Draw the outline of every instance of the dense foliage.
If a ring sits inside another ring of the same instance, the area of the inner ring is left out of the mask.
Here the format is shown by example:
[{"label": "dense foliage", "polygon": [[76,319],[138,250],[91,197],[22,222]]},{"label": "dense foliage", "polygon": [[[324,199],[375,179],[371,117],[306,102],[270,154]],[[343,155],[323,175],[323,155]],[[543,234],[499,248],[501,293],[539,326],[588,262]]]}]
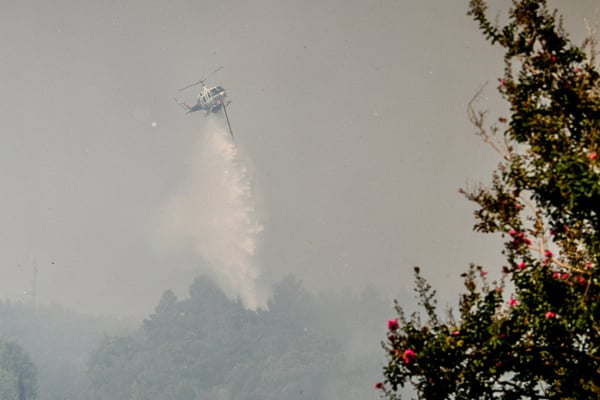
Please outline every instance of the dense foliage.
[{"label": "dense foliage", "polygon": [[[40,398],[47,400],[85,400],[89,386],[85,370],[89,354],[96,348],[106,332],[115,333],[128,331],[135,325],[133,321],[115,318],[86,316],[65,310],[56,306],[42,306],[34,307],[30,304],[2,301],[0,305],[0,339],[16,347],[16,343],[25,350],[36,368],[36,390]],[[0,392],[0,399],[6,399]]]},{"label": "dense foliage", "polygon": [[38,398],[37,385],[37,371],[27,352],[15,342],[0,342],[0,398],[4,400],[34,400]]},{"label": "dense foliage", "polygon": [[378,317],[374,310],[383,309],[385,301],[369,290],[358,296],[315,296],[304,290],[297,280],[288,278],[276,285],[268,310],[248,311],[238,302],[229,300],[212,282],[200,277],[191,285],[189,298],[179,300],[171,290],[164,293],[154,312],[133,335],[125,336],[108,336],[90,358],[88,370],[92,389],[90,399],[95,400],[123,399],[138,400],[168,399],[193,400],[202,398],[223,399],[326,399],[330,398],[363,399],[371,393],[371,386],[358,383],[376,377],[376,367],[381,361],[375,356],[376,346],[369,348],[368,342],[380,333],[376,322]]},{"label": "dense foliage", "polygon": [[299,282],[290,277],[276,284],[268,310],[247,311],[237,302],[229,299],[206,278],[197,279],[191,287],[189,298],[179,300],[171,290],[164,293],[153,314],[141,324],[131,319],[82,315],[54,306],[33,306],[29,304],[0,301],[0,399],[19,400],[19,381],[24,399],[62,400],[141,399],[196,399],[208,396],[217,399],[310,398],[320,399],[337,398],[341,392],[348,399],[365,399],[373,392],[368,382],[377,379],[377,366],[381,364],[376,339],[382,332],[378,322],[384,317],[386,301],[372,289],[356,294],[346,292],[315,295],[304,290]]},{"label": "dense foliage", "polygon": [[400,398],[402,386],[410,383],[421,399],[581,399],[600,398],[600,287],[598,279],[600,256],[600,79],[595,63],[593,35],[581,46],[574,45],[563,30],[560,17],[549,10],[544,0],[514,0],[504,26],[490,20],[485,0],[471,0],[469,11],[488,40],[504,49],[505,70],[497,88],[509,104],[510,115],[487,127],[484,120],[485,113],[470,111],[470,116],[480,135],[500,153],[502,158],[489,187],[465,191],[466,196],[477,204],[475,230],[487,233],[500,233],[505,239],[504,253],[507,261],[499,282],[488,282],[484,268],[474,266],[464,275],[466,291],[460,296],[459,316],[440,317],[436,308],[435,293],[417,271],[417,291],[426,316],[423,320],[415,313],[409,319],[398,306],[399,317],[388,322],[388,337],[384,345],[388,359],[384,372],[385,380],[375,386],[388,398]]}]

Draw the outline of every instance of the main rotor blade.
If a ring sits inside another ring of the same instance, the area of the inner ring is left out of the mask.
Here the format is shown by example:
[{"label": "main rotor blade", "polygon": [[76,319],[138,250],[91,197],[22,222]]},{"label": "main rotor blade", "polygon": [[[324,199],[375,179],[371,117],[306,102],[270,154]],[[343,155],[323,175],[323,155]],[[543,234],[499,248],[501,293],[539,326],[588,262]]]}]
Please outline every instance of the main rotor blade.
[{"label": "main rotor blade", "polygon": [[182,91],[189,88],[197,85],[202,84],[204,83],[205,79],[201,79],[201,80],[195,82],[191,84],[179,89],[179,91]]},{"label": "main rotor blade", "polygon": [[223,66],[219,66],[218,68],[214,70],[211,74],[206,77],[199,80],[195,82],[180,89],[178,90],[181,91],[197,85],[202,84],[206,81],[207,77],[219,71],[223,68]]}]

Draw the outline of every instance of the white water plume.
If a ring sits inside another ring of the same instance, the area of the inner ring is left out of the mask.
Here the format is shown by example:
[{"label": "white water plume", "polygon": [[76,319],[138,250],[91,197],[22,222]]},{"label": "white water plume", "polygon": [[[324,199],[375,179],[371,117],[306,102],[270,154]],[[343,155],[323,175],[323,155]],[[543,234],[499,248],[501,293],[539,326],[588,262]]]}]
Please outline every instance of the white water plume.
[{"label": "white water plume", "polygon": [[192,153],[188,174],[180,188],[168,201],[164,210],[162,231],[171,243],[191,245],[194,252],[204,260],[202,271],[214,279],[224,292],[231,298],[239,298],[246,308],[253,309],[265,307],[268,294],[259,288],[260,271],[255,258],[260,233],[263,229],[258,219],[253,198],[251,178],[246,167],[240,160],[237,147],[226,130],[215,120],[207,119]]}]

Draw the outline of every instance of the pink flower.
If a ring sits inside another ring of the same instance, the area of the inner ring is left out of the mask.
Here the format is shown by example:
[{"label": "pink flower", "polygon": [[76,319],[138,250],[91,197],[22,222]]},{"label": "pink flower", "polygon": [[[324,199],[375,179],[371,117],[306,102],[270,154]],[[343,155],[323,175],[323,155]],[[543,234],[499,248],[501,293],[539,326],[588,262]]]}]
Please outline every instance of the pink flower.
[{"label": "pink flower", "polygon": [[568,277],[568,273],[563,273],[561,277],[562,280],[566,280]]},{"label": "pink flower", "polygon": [[403,354],[404,363],[408,364],[414,359],[416,355],[414,351],[411,349],[406,349]]},{"label": "pink flower", "polygon": [[555,279],[559,279],[560,277],[560,276],[559,272],[554,272],[553,277]]},{"label": "pink flower", "polygon": [[531,241],[527,238],[523,232],[519,232],[514,229],[510,229],[508,232],[509,235],[514,238],[514,243],[518,245],[524,243],[530,246],[531,242]]},{"label": "pink flower", "polygon": [[519,301],[516,299],[512,298],[509,300],[509,304],[512,308],[513,307],[519,304]]},{"label": "pink flower", "polygon": [[453,336],[457,336],[461,333],[457,330],[454,330],[452,333]]},{"label": "pink flower", "polygon": [[384,384],[383,382],[379,382],[374,385],[374,388],[378,390],[382,390],[384,388]]},{"label": "pink flower", "polygon": [[392,320],[388,320],[388,330],[389,330],[393,331],[398,329],[399,327],[398,320],[396,319],[390,319]]},{"label": "pink flower", "polygon": [[522,207],[520,204],[516,204],[515,207],[518,211],[519,210],[523,208]]},{"label": "pink flower", "polygon": [[581,68],[579,67],[575,67],[573,71],[573,72],[577,74],[577,73],[581,72]]},{"label": "pink flower", "polygon": [[556,314],[552,311],[548,311],[545,315],[546,320],[547,319],[554,318],[556,317]]},{"label": "pink flower", "polygon": [[597,158],[597,153],[595,152],[593,152],[588,155],[589,159],[593,161],[594,160]]},{"label": "pink flower", "polygon": [[505,86],[506,82],[504,79],[501,79],[500,82],[501,86]]},{"label": "pink flower", "polygon": [[557,57],[554,55],[552,55],[551,59],[551,63],[555,63],[557,61]]},{"label": "pink flower", "polygon": [[520,270],[524,269],[526,267],[526,263],[523,261],[517,265],[517,268]]},{"label": "pink flower", "polygon": [[592,264],[588,262],[588,263],[585,264],[585,268],[588,269],[592,268]]},{"label": "pink flower", "polygon": [[543,261],[543,265],[548,265],[551,263],[553,254],[550,250],[546,250],[544,253],[545,258]]}]

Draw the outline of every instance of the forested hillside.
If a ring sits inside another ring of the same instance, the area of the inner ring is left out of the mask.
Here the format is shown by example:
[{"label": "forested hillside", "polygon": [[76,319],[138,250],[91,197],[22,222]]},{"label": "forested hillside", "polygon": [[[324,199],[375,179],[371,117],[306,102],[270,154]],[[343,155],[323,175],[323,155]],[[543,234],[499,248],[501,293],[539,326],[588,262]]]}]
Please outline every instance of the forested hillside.
[{"label": "forested hillside", "polygon": [[[378,339],[387,327],[381,324],[391,311],[391,302],[383,299],[374,291],[313,294],[305,290],[296,278],[288,277],[275,286],[268,310],[248,311],[239,302],[230,300],[207,278],[197,278],[189,288],[189,296],[179,300],[171,290],[165,291],[152,314],[142,321],[82,315],[54,306],[37,306],[20,303],[0,302],[0,343],[8,343],[6,349],[18,348],[28,355],[25,370],[32,371],[31,392],[41,400],[143,400],[250,399],[359,399],[376,398],[377,393],[371,388],[384,361],[380,355]],[[18,382],[4,379],[0,389],[16,394]]]},{"label": "forested hillside", "polygon": [[95,317],[83,315],[68,311],[56,306],[48,306],[34,307],[28,304],[8,302],[0,302],[0,340],[9,343],[9,348],[17,344],[27,352],[37,371],[37,391],[41,400],[80,400],[85,399],[89,391],[88,379],[86,375],[86,365],[89,355],[99,344],[106,333],[127,332],[135,326],[133,321],[107,317]]},{"label": "forested hillside", "polygon": [[372,383],[381,362],[376,358],[378,344],[368,338],[384,331],[385,327],[379,326],[373,310],[389,310],[388,306],[371,290],[357,297],[347,293],[342,296],[331,295],[316,297],[305,291],[295,279],[289,278],[277,285],[268,310],[250,311],[243,308],[239,302],[231,301],[207,279],[199,278],[191,285],[189,298],[180,301],[170,290],[164,293],[154,312],[135,333],[129,336],[108,336],[90,358],[89,367],[93,400],[126,399],[163,399],[192,400],[205,398],[218,399],[320,399],[336,398],[359,399],[374,398]]}]

